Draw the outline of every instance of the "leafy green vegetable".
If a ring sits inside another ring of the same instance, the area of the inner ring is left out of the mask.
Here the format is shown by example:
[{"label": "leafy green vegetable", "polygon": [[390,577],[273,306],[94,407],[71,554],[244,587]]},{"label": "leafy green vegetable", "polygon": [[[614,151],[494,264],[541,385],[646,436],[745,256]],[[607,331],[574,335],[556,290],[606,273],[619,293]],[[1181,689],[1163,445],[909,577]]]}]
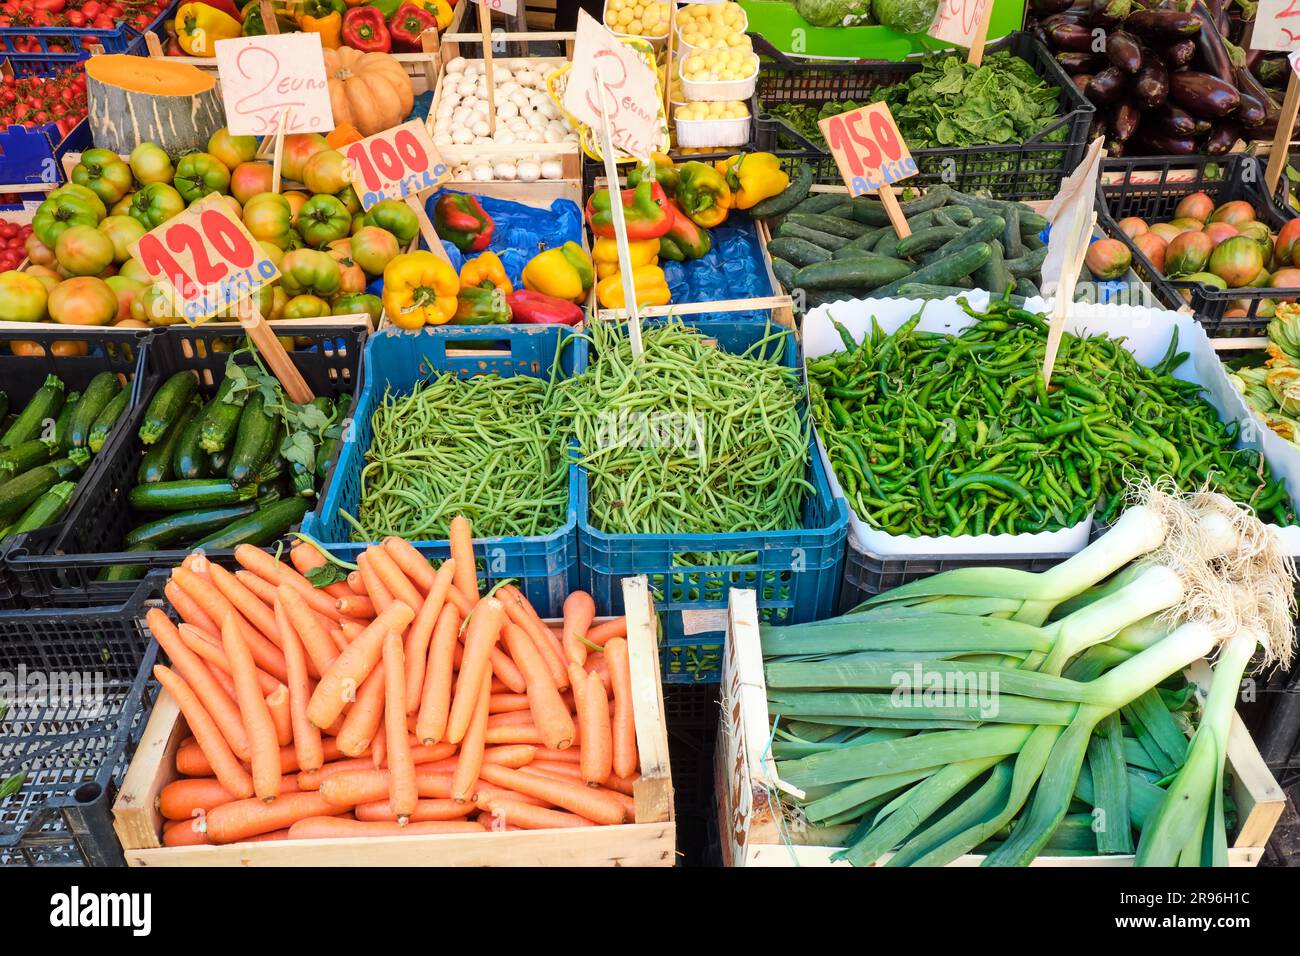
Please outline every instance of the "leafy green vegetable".
[{"label": "leafy green vegetable", "polygon": [[793,0],[793,5],[798,13],[811,25],[822,27],[835,27],[869,25],[874,23],[871,0]]},{"label": "leafy green vegetable", "polygon": [[872,0],[871,8],[875,18],[879,23],[903,33],[925,33],[933,22],[938,11],[939,0]]}]

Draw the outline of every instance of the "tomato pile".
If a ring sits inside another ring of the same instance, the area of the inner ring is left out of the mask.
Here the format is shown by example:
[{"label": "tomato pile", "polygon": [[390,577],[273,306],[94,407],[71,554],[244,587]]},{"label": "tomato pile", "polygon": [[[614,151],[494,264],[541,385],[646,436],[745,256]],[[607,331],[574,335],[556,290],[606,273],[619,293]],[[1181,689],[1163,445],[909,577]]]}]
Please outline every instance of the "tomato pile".
[{"label": "tomato pile", "polygon": [[[0,4],[0,27],[68,27],[80,29],[115,30],[118,23],[124,23],[142,34],[167,4],[160,0],[65,0],[4,0]],[[41,52],[41,46],[35,37],[12,38],[15,52]],[[49,52],[76,52],[71,48],[72,40],[63,41],[48,41]],[[91,36],[75,41],[78,47],[87,50],[98,41]]]},{"label": "tomato pile", "polygon": [[29,129],[46,124],[57,125],[59,142],[87,115],[86,80],[84,70],[74,69],[48,77],[15,77],[10,75],[0,76],[0,129],[13,125],[22,125]]},{"label": "tomato pile", "polygon": [[25,246],[26,240],[33,230],[30,223],[21,225],[0,219],[0,271],[16,269],[19,263],[26,257]]}]

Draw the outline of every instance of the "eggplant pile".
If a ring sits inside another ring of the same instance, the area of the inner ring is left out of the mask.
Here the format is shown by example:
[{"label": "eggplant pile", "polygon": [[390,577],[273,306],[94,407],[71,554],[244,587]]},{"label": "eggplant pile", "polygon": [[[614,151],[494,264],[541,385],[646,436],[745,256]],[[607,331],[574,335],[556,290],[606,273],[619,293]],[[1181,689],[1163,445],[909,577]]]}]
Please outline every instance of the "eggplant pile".
[{"label": "eggplant pile", "polygon": [[1227,153],[1238,139],[1271,139],[1278,120],[1279,104],[1251,70],[1242,51],[1229,42],[1228,0],[1031,0],[1039,19],[1030,27],[1098,110],[1090,136],[1104,135],[1109,156],[1219,154]]}]

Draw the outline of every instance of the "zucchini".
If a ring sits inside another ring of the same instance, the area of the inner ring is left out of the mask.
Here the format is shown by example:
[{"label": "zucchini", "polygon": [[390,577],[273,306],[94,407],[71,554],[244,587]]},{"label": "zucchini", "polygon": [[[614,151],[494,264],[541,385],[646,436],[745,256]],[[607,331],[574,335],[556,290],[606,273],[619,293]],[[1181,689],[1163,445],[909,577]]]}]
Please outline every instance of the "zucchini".
[{"label": "zucchini", "polygon": [[1005,264],[999,243],[995,241],[988,244],[991,250],[988,261],[977,269],[971,276],[976,288],[986,289],[993,297],[1001,296],[1013,283]]},{"label": "zucchini", "polygon": [[210,453],[208,457],[208,473],[214,475],[221,475],[225,474],[229,467],[230,455],[230,449],[223,449],[222,451]]},{"label": "zucchini", "polygon": [[915,272],[912,264],[898,260],[879,258],[836,259],[830,262],[816,263],[800,269],[796,276],[797,286],[807,289],[870,289],[905,278]]},{"label": "zucchini", "polygon": [[[322,442],[317,451],[315,469],[318,486],[324,483],[327,474],[328,466],[340,443],[340,437],[327,437]],[[336,421],[340,426],[340,436],[347,419],[348,414],[353,400],[350,395],[345,394],[338,397],[335,404],[335,411]]]},{"label": "zucchini", "polygon": [[771,261],[773,273],[780,284],[787,292],[795,288],[793,278],[798,268],[788,261],[779,257],[773,257]]},{"label": "zucchini", "polygon": [[827,250],[834,251],[846,245],[850,240],[844,237],[809,228],[787,220],[780,225],[776,232],[776,237],[789,237],[803,239]]},{"label": "zucchini", "polygon": [[208,548],[232,548],[244,543],[259,545],[269,544],[285,533],[306,514],[309,506],[305,498],[295,496],[277,500],[257,509],[252,515],[236,520],[223,529],[199,541],[197,546]]},{"label": "zucchini", "polygon": [[768,250],[771,255],[784,259],[799,267],[830,260],[832,256],[830,252],[803,239],[784,237],[771,240],[768,244]]},{"label": "zucchini", "polygon": [[969,275],[985,264],[992,255],[992,249],[987,242],[977,242],[960,250],[941,260],[924,265],[907,278],[876,289],[871,293],[871,297],[882,298],[896,295],[903,281],[926,284],[945,285],[954,284],[956,280]]},{"label": "zucchini", "polygon": [[126,545],[134,547],[138,545],[153,548],[162,548],[167,545],[201,537],[223,528],[235,520],[251,515],[256,511],[256,505],[250,501],[230,505],[196,509],[174,513],[139,526],[128,532],[124,539]]},{"label": "zucchini", "polygon": [[191,402],[160,440],[147,449],[141,459],[137,472],[137,484],[146,484],[169,480],[173,472],[173,460],[176,448],[185,429],[199,411],[197,403]]},{"label": "zucchini", "polygon": [[790,211],[809,214],[823,213],[828,210],[841,204],[844,198],[842,194],[832,192],[811,194],[797,205]]},{"label": "zucchini", "polygon": [[[900,211],[906,217],[943,207],[952,199],[954,191],[947,185],[941,184],[931,188],[923,195],[916,200],[900,203]],[[852,216],[857,222],[873,226],[878,226],[891,224],[888,215],[880,201],[866,197],[858,197],[852,201]]]},{"label": "zucchini", "polygon": [[242,393],[231,401],[230,394],[236,383],[232,377],[223,380],[213,399],[204,409],[200,443],[203,450],[210,453],[223,451],[235,435],[247,397],[247,393]]},{"label": "zucchini", "polygon": [[67,436],[70,446],[76,448],[87,446],[91,430],[100,414],[122,389],[115,374],[110,372],[103,372],[96,375],[86,388],[69,423]]},{"label": "zucchini", "polygon": [[12,448],[34,438],[40,437],[46,418],[57,419],[65,400],[65,385],[56,375],[48,375],[43,384],[28,402],[23,410],[0,438],[0,449]]},{"label": "zucchini", "polygon": [[37,499],[57,483],[78,477],[89,461],[89,453],[84,449],[73,449],[67,457],[58,459],[32,469],[7,481],[0,486],[0,521],[8,520],[19,515]]},{"label": "zucchini", "polygon": [[868,227],[858,222],[848,219],[844,219],[828,214],[813,214],[791,213],[786,217],[785,222],[791,223],[811,229],[849,239],[858,238],[868,231]]},{"label": "zucchini", "polygon": [[[96,581],[127,581],[136,580],[144,576],[147,569],[145,565],[127,565],[120,564],[107,567],[100,571],[96,577]],[[140,546],[125,549],[129,551],[146,551],[154,549],[148,547]]]},{"label": "zucchini", "polygon": [[280,430],[277,419],[264,411],[263,394],[259,391],[252,394],[244,406],[231,454],[227,477],[236,485],[251,483],[256,484],[255,478],[263,465],[278,447],[276,440]]},{"label": "zucchini", "polygon": [[935,226],[912,232],[910,236],[901,239],[897,244],[897,251],[900,256],[909,257],[934,250],[948,241],[962,234],[966,230],[957,226]]},{"label": "zucchini", "polygon": [[1005,264],[1008,271],[1012,277],[1017,278],[1025,277],[1034,278],[1039,276],[1047,255],[1047,248],[1045,245],[1026,253],[1021,257],[1007,259]]},{"label": "zucchini", "polygon": [[130,392],[122,388],[105,407],[96,418],[90,430],[88,444],[92,453],[98,453],[103,447],[117,422],[126,409],[130,398]]},{"label": "zucchini", "polygon": [[135,486],[128,495],[128,503],[134,510],[144,512],[159,511],[174,512],[236,504],[250,500],[256,495],[256,486],[235,487],[229,480],[217,478],[169,481]]},{"label": "zucchini", "polygon": [[198,380],[193,371],[185,370],[174,374],[161,385],[150,401],[139,429],[139,436],[143,444],[152,445],[163,437],[171,423],[178,417],[190,399],[197,392]]},{"label": "zucchini", "polygon": [[[921,283],[906,282],[899,286],[898,296],[902,298],[930,300],[931,299],[945,299],[950,297],[963,295],[971,290],[954,286],[944,286]],[[1012,295],[1011,304],[1019,306],[1025,302],[1024,297]]]},{"label": "zucchini", "polygon": [[171,461],[171,470],[177,479],[198,479],[206,476],[208,459],[207,455],[202,451],[200,443],[201,435],[202,411],[191,418],[187,423],[177,439]]},{"label": "zucchini", "polygon": [[1004,214],[1005,225],[1002,237],[1003,254],[1006,259],[1017,258],[1023,254],[1023,248],[1021,234],[1021,207],[1015,203],[1009,203]]},{"label": "zucchini", "polygon": [[922,266],[948,257],[955,252],[987,242],[1001,236],[1005,223],[1001,216],[993,215],[978,220],[961,235],[949,241],[921,258]]},{"label": "zucchini", "polygon": [[808,198],[812,183],[813,173],[811,167],[804,163],[800,163],[786,188],[779,194],[760,201],[748,210],[752,218],[765,218],[785,214],[804,202]]},{"label": "zucchini", "polygon": [[53,440],[34,439],[0,453],[0,481],[5,481],[51,460],[59,448]]},{"label": "zucchini", "polygon": [[70,481],[63,481],[55,484],[33,502],[23,513],[17,522],[10,528],[8,533],[15,534],[32,531],[45,527],[61,519],[69,508],[77,485]]},{"label": "zucchini", "polygon": [[81,392],[74,391],[68,394],[63,408],[60,412],[55,424],[52,439],[65,452],[70,449],[67,439],[69,424],[81,397]]}]

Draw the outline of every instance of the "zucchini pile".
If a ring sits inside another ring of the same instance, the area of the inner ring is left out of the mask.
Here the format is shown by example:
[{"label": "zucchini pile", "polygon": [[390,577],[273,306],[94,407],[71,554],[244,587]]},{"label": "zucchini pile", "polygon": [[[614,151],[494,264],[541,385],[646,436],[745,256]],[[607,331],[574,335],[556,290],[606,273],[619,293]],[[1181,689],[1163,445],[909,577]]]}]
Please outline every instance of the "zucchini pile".
[{"label": "zucchini pile", "polygon": [[0,439],[0,533],[0,538],[41,528],[60,520],[70,507],[77,482],[93,456],[103,448],[116,423],[126,410],[131,396],[113,372],[104,371],[93,378],[83,392],[67,391],[64,381],[51,374],[19,413],[10,414],[8,393],[0,391],[0,416],[4,416],[4,429]]},{"label": "zucchini pile", "polygon": [[913,234],[901,240],[896,234],[880,201],[869,197],[849,198],[842,193],[807,193],[795,203],[782,202],[785,192],[768,207],[783,217],[768,245],[774,273],[786,290],[803,289],[809,306],[855,298],[945,298],[973,288],[985,289],[997,297],[1010,291],[1016,304],[1036,294],[1047,249],[1040,235],[1048,224],[1046,219],[1021,203],[971,196],[940,184],[913,201],[900,204]]}]

